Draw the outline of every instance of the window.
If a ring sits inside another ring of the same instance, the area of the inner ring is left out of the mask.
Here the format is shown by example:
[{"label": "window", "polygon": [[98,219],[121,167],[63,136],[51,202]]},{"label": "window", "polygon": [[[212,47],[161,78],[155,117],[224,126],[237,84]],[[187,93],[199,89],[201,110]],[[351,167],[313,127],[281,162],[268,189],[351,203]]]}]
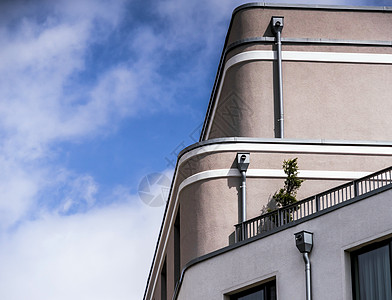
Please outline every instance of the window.
[{"label": "window", "polygon": [[161,271],[161,300],[166,300],[167,298],[167,287],[166,270],[166,257]]},{"label": "window", "polygon": [[252,288],[234,295],[230,296],[230,300],[276,300],[276,282],[275,280],[265,284]]},{"label": "window", "polygon": [[174,226],[174,279],[176,284],[179,280],[180,278],[181,268],[181,263],[180,259],[181,255],[180,250],[180,211],[178,208],[178,211]]},{"label": "window", "polygon": [[351,254],[353,287],[353,300],[392,300],[391,262],[392,246],[392,240],[386,241],[367,246]]}]

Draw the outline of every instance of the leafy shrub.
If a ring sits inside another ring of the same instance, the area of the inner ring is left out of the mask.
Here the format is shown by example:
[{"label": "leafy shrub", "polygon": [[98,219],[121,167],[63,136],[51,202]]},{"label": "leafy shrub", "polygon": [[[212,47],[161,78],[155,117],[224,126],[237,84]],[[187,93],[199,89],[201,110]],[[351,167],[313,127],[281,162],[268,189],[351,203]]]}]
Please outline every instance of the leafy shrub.
[{"label": "leafy shrub", "polygon": [[274,194],[272,198],[275,201],[277,208],[285,207],[286,206],[297,202],[296,196],[297,192],[301,185],[304,180],[298,178],[298,171],[297,158],[293,158],[295,159],[284,160],[283,164],[283,168],[284,172],[287,176],[284,183],[284,187]]}]

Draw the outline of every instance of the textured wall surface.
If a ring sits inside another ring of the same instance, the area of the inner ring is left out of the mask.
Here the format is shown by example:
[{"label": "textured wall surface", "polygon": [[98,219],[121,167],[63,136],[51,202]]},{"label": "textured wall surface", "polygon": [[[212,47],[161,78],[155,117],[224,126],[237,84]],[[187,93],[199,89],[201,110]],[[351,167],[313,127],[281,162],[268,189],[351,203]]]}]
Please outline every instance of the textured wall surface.
[{"label": "textured wall surface", "polygon": [[[392,63],[355,62],[307,61],[306,54],[303,60],[287,61],[283,58],[282,72],[283,76],[283,101],[285,138],[356,140],[392,140],[392,133],[388,131],[389,113],[392,108],[390,98],[392,94]],[[246,61],[236,64],[227,70],[224,78],[220,77],[220,92],[214,95],[215,106],[208,139],[233,136],[270,138],[276,136],[278,113],[278,94],[277,65],[272,59]],[[243,9],[235,15],[226,47],[231,43],[249,38],[262,37],[273,37],[269,23],[272,16],[285,16],[282,38],[322,39],[370,41],[392,41],[391,29],[392,25],[392,13],[297,10],[260,9]],[[297,43],[287,43],[283,40],[282,51],[319,52],[335,53],[338,58],[340,53],[392,54],[390,45],[385,46]],[[275,51],[274,43],[268,42],[247,44],[229,51],[226,57],[226,62],[235,55],[257,50]]]},{"label": "textured wall surface", "polygon": [[223,300],[223,295],[267,279],[275,277],[277,282],[278,299],[285,300],[300,300],[305,299],[305,280],[304,263],[301,255],[295,246],[294,233],[306,230],[314,233],[314,246],[310,255],[312,270],[313,297],[320,300],[341,299],[347,300],[351,299],[351,281],[349,251],[354,248],[381,239],[390,237],[392,233],[392,222],[389,209],[392,191],[390,190],[383,193],[339,209],[330,213],[243,246],[195,265],[188,269],[185,275],[178,299],[200,299]]}]

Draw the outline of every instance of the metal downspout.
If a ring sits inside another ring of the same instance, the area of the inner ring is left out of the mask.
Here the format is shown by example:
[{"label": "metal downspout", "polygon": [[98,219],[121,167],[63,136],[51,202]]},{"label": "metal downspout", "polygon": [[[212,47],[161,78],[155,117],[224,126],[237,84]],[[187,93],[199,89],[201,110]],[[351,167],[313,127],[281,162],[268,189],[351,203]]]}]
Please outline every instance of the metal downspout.
[{"label": "metal downspout", "polygon": [[242,184],[241,185],[242,203],[242,222],[244,222],[247,220],[246,211],[246,171],[241,171]]},{"label": "metal downspout", "polygon": [[311,265],[309,257],[309,255],[306,251],[304,254],[303,252],[303,257],[305,264],[306,282],[306,300],[311,300]]},{"label": "metal downspout", "polygon": [[311,284],[311,265],[309,257],[309,253],[310,253],[313,247],[313,233],[308,231],[302,231],[295,234],[296,247],[303,255],[303,259],[305,263],[306,286],[306,300],[311,300],[311,289],[312,291]]},{"label": "metal downspout", "polygon": [[284,138],[284,123],[283,100],[283,90],[282,67],[282,51],[281,34],[283,27],[283,17],[272,17],[271,21],[272,27],[273,32],[276,34],[277,56],[278,70],[278,79],[279,113],[279,120],[278,118],[279,126],[279,132],[280,138]]},{"label": "metal downspout", "polygon": [[250,161],[250,153],[237,153],[237,167],[240,172],[241,176],[241,183],[240,187],[241,191],[241,214],[239,214],[240,222],[241,223],[242,223],[241,229],[242,227],[241,232],[236,233],[236,241],[243,240],[247,237],[247,232],[246,227],[244,223],[247,219],[246,212],[246,172],[248,168]]},{"label": "metal downspout", "polygon": [[281,31],[277,31],[277,56],[278,66],[279,86],[279,108],[280,116],[279,120],[280,128],[280,138],[284,138],[284,123],[283,102],[283,92],[282,71],[282,59],[281,38]]}]

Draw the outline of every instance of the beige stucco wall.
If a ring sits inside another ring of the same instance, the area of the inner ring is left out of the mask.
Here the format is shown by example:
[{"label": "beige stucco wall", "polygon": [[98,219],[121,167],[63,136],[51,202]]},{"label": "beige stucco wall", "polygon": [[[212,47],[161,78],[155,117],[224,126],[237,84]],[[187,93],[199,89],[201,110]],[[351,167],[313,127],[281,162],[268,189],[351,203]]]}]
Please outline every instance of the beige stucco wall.
[{"label": "beige stucco wall", "polygon": [[[202,179],[188,185],[181,190],[178,197],[182,222],[181,223],[181,256],[182,266],[195,258],[229,245],[229,237],[234,231],[234,226],[240,222],[241,193],[240,188],[241,181],[238,173],[238,177],[226,176],[216,178]],[[343,153],[339,154],[285,153],[251,152],[248,173],[255,169],[281,170],[283,160],[297,158],[300,170],[327,171],[342,171],[373,172],[392,165],[392,156],[358,155]],[[274,193],[284,185],[284,178],[277,178],[255,177],[250,176],[247,180],[247,219],[255,217],[266,211],[266,207]],[[228,151],[224,152],[220,151],[207,154],[197,155],[182,164],[179,169],[180,173],[186,174],[187,178],[210,171],[222,169],[237,169],[235,161],[237,152]],[[321,178],[307,178],[297,195],[300,200],[344,183],[349,180],[344,180]]]},{"label": "beige stucco wall", "polygon": [[351,282],[349,250],[378,239],[390,237],[392,232],[392,220],[390,216],[390,210],[385,208],[390,206],[392,191],[390,190],[383,193],[339,209],[330,213],[235,249],[195,265],[187,270],[177,299],[200,299],[223,300],[226,294],[272,277],[276,277],[278,300],[300,300],[305,299],[305,282],[304,263],[301,255],[295,246],[294,233],[306,230],[314,233],[314,247],[310,256],[312,267],[313,298],[321,300],[340,299],[347,300],[351,299]]},{"label": "beige stucco wall", "polygon": [[187,263],[192,259],[204,254],[220,248],[223,245],[228,245],[228,237],[234,230],[234,225],[238,222],[237,213],[238,202],[237,193],[235,186],[230,187],[230,181],[226,177],[221,179],[206,180],[188,187],[184,189],[180,197],[181,218],[186,221],[181,224],[181,258],[182,262]]},{"label": "beige stucco wall", "polygon": [[285,85],[284,92],[285,130],[287,138],[319,138],[349,140],[392,140],[392,132],[388,130],[392,108],[391,98],[392,94],[392,65],[341,64],[325,63],[300,63],[284,62],[284,79]]},{"label": "beige stucco wall", "polygon": [[[392,95],[392,64],[387,64],[289,61],[283,61],[283,101],[285,138],[360,140],[391,140],[392,134],[387,128],[392,105],[390,99]],[[220,94],[215,94],[217,104],[211,124],[208,139],[233,136],[268,138],[278,136],[278,94],[277,67],[274,61],[253,61],[238,63],[227,70],[225,78],[220,77],[222,89]],[[239,11],[234,17],[226,46],[243,39],[267,36],[273,36],[269,27],[271,16],[284,16],[285,20],[282,37],[293,38],[353,40],[364,41],[392,41],[392,14],[379,12],[326,11],[252,8]],[[391,54],[392,50],[391,46],[385,46],[287,43],[283,42],[282,51]],[[269,42],[249,43],[227,52],[223,68],[228,60],[237,54],[255,50],[275,50],[274,44]]]},{"label": "beige stucco wall", "polygon": [[229,34],[228,45],[234,42],[242,39],[263,36],[273,36],[269,27],[271,16],[284,16],[284,28],[281,37],[300,38],[362,40],[392,40],[392,14],[383,12],[340,11],[288,9],[275,9],[259,7],[241,10],[234,15],[231,31]]},{"label": "beige stucco wall", "polygon": [[273,71],[273,62],[269,61],[254,62],[242,63],[233,67],[228,71],[223,84],[221,95],[212,125],[211,132],[209,138],[237,136],[274,138],[274,126],[273,79],[272,75]]},{"label": "beige stucco wall", "polygon": [[[322,139],[353,140],[381,140],[386,141],[392,139],[392,132],[387,130],[392,109],[392,65],[348,63],[293,62],[283,61],[283,95],[285,128],[285,138]],[[253,61],[236,65],[228,70],[214,116],[209,138],[237,136],[271,138],[275,136],[274,82],[273,61]]]}]

